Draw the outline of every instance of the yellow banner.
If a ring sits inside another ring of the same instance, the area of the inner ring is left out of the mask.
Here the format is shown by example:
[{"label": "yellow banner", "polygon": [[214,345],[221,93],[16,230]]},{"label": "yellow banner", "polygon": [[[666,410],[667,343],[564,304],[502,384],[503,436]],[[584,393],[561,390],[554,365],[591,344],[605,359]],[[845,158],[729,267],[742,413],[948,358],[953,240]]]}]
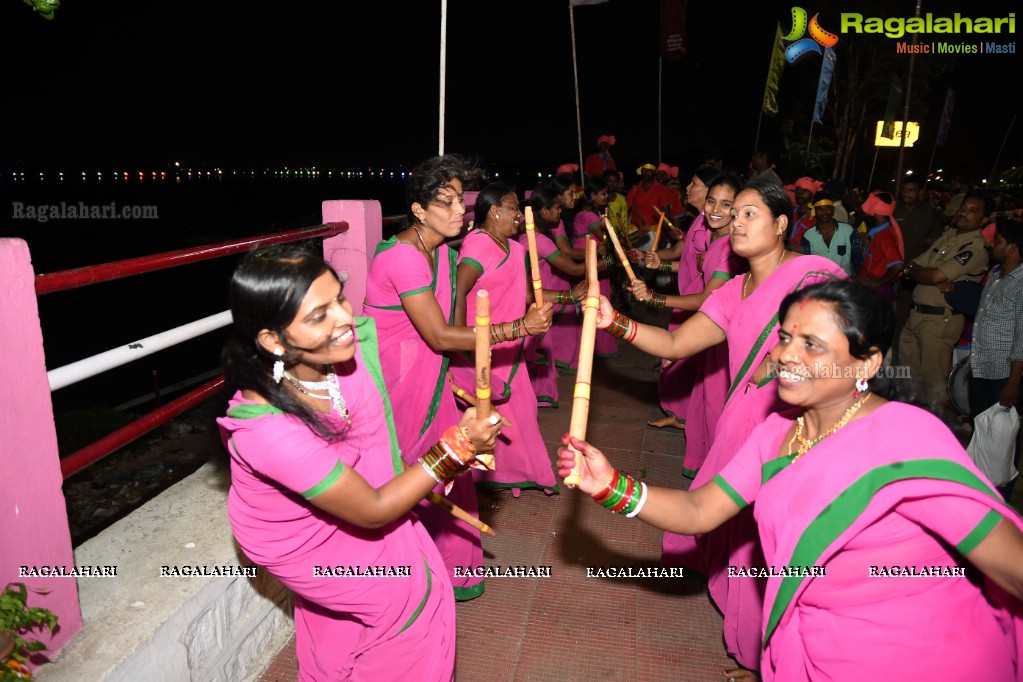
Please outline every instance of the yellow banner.
[{"label": "yellow banner", "polygon": [[[875,140],[875,146],[893,147],[897,147],[901,146],[900,139],[903,133],[903,121],[893,121],[894,133],[891,139],[883,136],[883,129],[885,125],[885,121],[878,121],[877,124]],[[907,129],[905,146],[909,149],[919,139],[920,133],[920,127],[918,122],[909,122],[906,128]]]}]

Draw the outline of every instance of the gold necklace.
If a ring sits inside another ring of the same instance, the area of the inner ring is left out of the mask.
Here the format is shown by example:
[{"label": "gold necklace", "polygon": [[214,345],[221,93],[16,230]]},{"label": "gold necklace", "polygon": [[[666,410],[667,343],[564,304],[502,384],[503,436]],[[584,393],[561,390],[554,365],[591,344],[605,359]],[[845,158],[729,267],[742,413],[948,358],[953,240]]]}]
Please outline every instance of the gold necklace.
[{"label": "gold necklace", "polygon": [[507,255],[509,252],[509,248],[506,244],[502,242],[485,228],[480,228],[483,232],[489,236]]},{"label": "gold necklace", "polygon": [[858,400],[850,406],[839,420],[828,430],[811,441],[801,435],[805,425],[805,415],[800,415],[796,421],[796,431],[789,443],[788,450],[793,453],[793,443],[798,441],[799,445],[795,455],[792,459],[793,463],[805,454],[815,445],[826,437],[843,428],[863,405],[870,396],[870,392],[867,392]]},{"label": "gold necklace", "polygon": [[[752,278],[753,274],[751,270],[744,281],[742,293],[742,298],[745,299],[747,294],[746,293],[747,286]],[[771,274],[773,274],[777,270],[785,256],[786,250],[783,248],[781,255],[776,265]]]},{"label": "gold necklace", "polygon": [[433,260],[433,255],[430,251],[426,246],[419,229],[416,225],[411,226],[415,232],[419,242],[423,249],[425,255],[429,258],[432,263]]}]

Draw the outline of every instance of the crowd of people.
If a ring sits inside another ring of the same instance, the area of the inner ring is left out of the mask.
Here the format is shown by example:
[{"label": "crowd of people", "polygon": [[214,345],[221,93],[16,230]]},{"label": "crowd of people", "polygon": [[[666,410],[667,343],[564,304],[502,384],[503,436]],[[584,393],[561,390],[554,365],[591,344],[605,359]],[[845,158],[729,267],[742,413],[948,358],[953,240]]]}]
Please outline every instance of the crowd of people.
[{"label": "crowd of people", "polygon": [[[230,296],[235,331],[223,354],[227,378],[238,389],[220,423],[231,458],[230,521],[241,548],[296,593],[297,650],[301,680],[454,679],[455,602],[484,596],[484,580],[454,569],[484,566],[479,527],[447,513],[451,503],[476,517],[478,486],[551,496],[577,463],[570,445],[583,454],[577,487],[605,507],[664,530],[662,563],[700,571],[724,619],[723,642],[738,665],[725,679],[977,679],[1022,679],[1023,663],[1023,521],[977,468],[941,417],[952,350],[971,329],[975,359],[970,411],[1018,403],[1023,364],[1023,223],[977,191],[966,191],[950,213],[929,203],[919,180],[905,181],[898,201],[885,189],[858,195],[839,182],[801,178],[786,186],[762,152],[753,157],[746,179],[714,162],[697,167],[683,190],[677,167],[643,163],[627,192],[610,151],[616,138],[602,135],[582,171],[572,163],[528,191],[483,179],[479,170],[457,155],[434,157],[415,168],[406,185],[407,227],[378,246],[369,271],[364,317],[354,318],[336,273],[320,257],[292,245],[251,253],[233,274]],[[612,359],[624,342],[659,359],[658,393],[665,416],[648,425],[681,429],[685,455],[677,489],[655,488],[614,469],[595,445],[566,436],[558,453],[549,453],[539,432],[538,409],[558,407],[557,372],[573,373],[578,365],[586,241],[598,240],[600,291],[595,357]],[[408,580],[312,579],[311,566],[341,562],[355,566],[412,566]],[[476,337],[489,335],[492,416],[478,420],[473,405]],[[970,579],[871,580],[870,568],[894,563],[966,573]],[[793,570],[782,579],[728,579],[729,566],[827,568],[827,575]],[[523,210],[531,205],[541,270],[540,305],[530,278]],[[618,233],[641,277],[628,282],[608,246],[606,224]],[[635,302],[672,313],[667,328],[629,318]],[[492,291],[489,328],[474,324],[478,291]],[[466,235],[464,190],[479,183],[473,227]],[[892,380],[888,368],[901,363],[911,368],[909,381]]]}]

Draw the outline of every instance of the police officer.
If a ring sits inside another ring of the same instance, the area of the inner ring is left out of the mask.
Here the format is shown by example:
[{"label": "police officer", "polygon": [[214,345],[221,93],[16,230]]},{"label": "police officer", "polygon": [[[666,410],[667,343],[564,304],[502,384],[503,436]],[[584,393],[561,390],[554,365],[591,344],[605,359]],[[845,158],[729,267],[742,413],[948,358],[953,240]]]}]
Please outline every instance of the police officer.
[{"label": "police officer", "polygon": [[951,228],[945,231],[929,250],[912,260],[903,275],[917,284],[913,291],[913,304],[908,321],[899,336],[898,361],[910,368],[911,376],[917,378],[924,399],[936,405],[944,404],[946,382],[950,372],[953,350],[963,331],[965,320],[962,314],[954,313],[944,297],[956,281],[979,282],[987,271],[988,256],[981,230],[994,208],[992,199],[981,191],[972,191],[965,196]]}]

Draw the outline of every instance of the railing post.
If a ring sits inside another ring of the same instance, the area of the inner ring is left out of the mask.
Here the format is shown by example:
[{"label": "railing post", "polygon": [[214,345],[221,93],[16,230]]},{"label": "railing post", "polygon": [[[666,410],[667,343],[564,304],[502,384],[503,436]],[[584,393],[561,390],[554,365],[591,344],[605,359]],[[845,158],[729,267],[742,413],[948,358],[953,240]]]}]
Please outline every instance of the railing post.
[{"label": "railing post", "polygon": [[[0,532],[0,588],[10,582],[24,582],[30,590],[29,605],[51,609],[58,617],[60,630],[49,641],[46,633],[36,636],[48,646],[50,657],[83,627],[76,580],[71,578],[20,577],[19,566],[62,567],[72,570],[74,562],[65,500],[63,494],[56,434],[45,362],[35,286],[35,277],[27,244],[20,239],[0,239],[0,270],[4,279],[0,292],[0,371],[4,388],[0,392]],[[70,321],[66,327],[74,333],[77,326]],[[32,589],[47,590],[41,594]]]},{"label": "railing post", "polygon": [[330,200],[322,202],[323,222],[347,222],[349,226],[347,232],[325,239],[323,243],[324,259],[336,269],[344,282],[344,293],[353,306],[356,315],[361,315],[366,292],[366,282],[370,263],[377,245],[382,238],[382,211],[379,201],[361,200]]}]

